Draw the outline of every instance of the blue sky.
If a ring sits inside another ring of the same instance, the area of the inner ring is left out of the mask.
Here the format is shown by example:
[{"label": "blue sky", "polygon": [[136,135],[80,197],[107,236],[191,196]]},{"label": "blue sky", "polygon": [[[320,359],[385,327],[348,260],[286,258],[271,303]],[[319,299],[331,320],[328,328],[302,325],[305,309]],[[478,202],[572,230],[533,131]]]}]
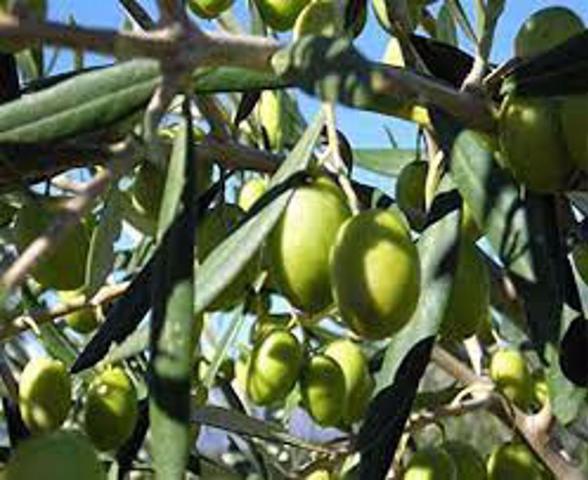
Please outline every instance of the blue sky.
[{"label": "blue sky", "polygon": [[[401,146],[414,146],[414,130],[411,125],[405,122],[378,115],[345,108],[338,108],[339,126],[356,147],[381,146],[388,142],[384,127],[391,129]],[[498,63],[507,59],[512,55],[512,41],[520,25],[531,11],[554,5],[564,5],[574,10],[588,23],[588,0],[570,0],[557,2],[552,0],[507,0],[505,12],[498,26],[495,45],[492,54],[492,60]],[[64,21],[72,14],[78,24],[108,27],[119,27],[123,20],[123,12],[117,1],[59,0],[49,0],[51,18]],[[380,59],[386,45],[386,34],[378,25],[371,11],[370,12],[367,27],[357,41],[358,46],[369,58]],[[304,97],[302,101],[303,110],[308,114],[317,108],[316,101]],[[245,0],[235,0],[237,14],[241,19],[246,4]],[[150,12],[155,12],[153,0],[145,0],[141,2]],[[471,10],[474,0],[461,0],[466,9]],[[60,66],[67,67],[70,57],[64,54]],[[467,50],[470,45],[464,44]],[[442,4],[441,0],[436,4]]]}]

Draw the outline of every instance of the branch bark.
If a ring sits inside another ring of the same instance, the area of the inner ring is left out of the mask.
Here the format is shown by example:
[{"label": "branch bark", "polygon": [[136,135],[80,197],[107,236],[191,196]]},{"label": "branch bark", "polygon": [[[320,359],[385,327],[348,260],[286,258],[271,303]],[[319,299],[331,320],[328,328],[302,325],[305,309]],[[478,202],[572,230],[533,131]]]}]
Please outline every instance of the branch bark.
[{"label": "branch bark", "polygon": [[[568,462],[557,452],[552,449],[549,443],[549,435],[554,419],[548,404],[537,414],[528,415],[515,406],[502,401],[490,404],[488,410],[506,424],[518,431],[528,444],[542,460],[552,473],[560,480],[584,480],[588,478],[581,470]],[[432,359],[438,366],[463,383],[470,384],[489,381],[487,379],[477,375],[469,368],[448,352],[437,345],[433,350]]]}]

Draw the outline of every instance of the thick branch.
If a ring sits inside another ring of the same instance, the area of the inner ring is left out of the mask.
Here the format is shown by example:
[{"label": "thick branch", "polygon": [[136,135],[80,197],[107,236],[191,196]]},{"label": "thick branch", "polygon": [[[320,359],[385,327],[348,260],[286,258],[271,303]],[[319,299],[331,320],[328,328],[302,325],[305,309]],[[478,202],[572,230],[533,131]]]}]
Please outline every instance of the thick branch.
[{"label": "thick branch", "polygon": [[153,58],[180,67],[186,73],[197,67],[228,65],[266,71],[270,66],[269,59],[280,47],[276,41],[263,37],[244,35],[228,35],[220,33],[204,33],[192,26],[188,28],[179,28],[177,24],[147,32],[119,32],[109,29],[93,28],[65,25],[57,22],[41,21],[29,17],[20,18],[0,13],[0,37],[19,47],[33,46],[42,43],[59,47],[88,50],[120,58],[143,57]]}]

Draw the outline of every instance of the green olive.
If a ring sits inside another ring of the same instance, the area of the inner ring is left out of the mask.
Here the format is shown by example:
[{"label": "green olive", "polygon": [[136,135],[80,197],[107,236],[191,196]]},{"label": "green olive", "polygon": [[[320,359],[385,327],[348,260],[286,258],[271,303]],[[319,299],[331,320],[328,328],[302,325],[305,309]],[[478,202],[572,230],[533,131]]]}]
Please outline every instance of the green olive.
[{"label": "green olive", "polygon": [[329,278],[329,254],[338,231],[345,220],[351,215],[344,195],[335,182],[325,175],[319,175],[309,184],[298,187],[293,194],[281,218],[269,236],[267,244],[267,255],[269,263],[269,271],[273,281],[277,287],[295,307],[311,313],[318,312],[329,306],[332,302],[331,284]]},{"label": "green olive", "polygon": [[[233,204],[221,204],[206,213],[200,221],[196,231],[196,239],[197,259],[202,264],[211,252],[234,231],[244,216],[244,212],[237,206]],[[241,272],[215,299],[209,306],[207,310],[230,310],[241,300],[255,277],[258,259],[254,257]]]},{"label": "green olive", "polygon": [[287,330],[274,330],[261,339],[255,346],[250,360],[247,375],[247,393],[252,402],[258,405],[271,405],[284,399],[293,388],[298,378],[302,362],[302,348],[296,337]]},{"label": "green olive", "polygon": [[266,25],[277,31],[283,31],[290,30],[293,26],[296,19],[304,7],[308,4],[310,0],[254,0],[257,6],[262,18]]},{"label": "green olive", "polygon": [[[60,290],[74,290],[84,285],[86,261],[90,243],[90,234],[84,222],[71,227],[52,252],[42,258],[32,271],[32,276],[44,287]],[[63,211],[64,198],[51,197],[44,200],[29,201],[17,213],[14,229],[17,249],[22,253],[25,249],[51,225],[57,215]]]},{"label": "green olive", "polygon": [[257,201],[268,189],[268,181],[264,178],[256,177],[246,182],[239,191],[238,200],[238,206],[245,212],[249,211]]},{"label": "green olive", "polygon": [[282,151],[284,147],[294,143],[297,137],[295,124],[296,120],[293,116],[291,100],[286,92],[281,90],[264,90],[261,94],[257,109],[259,121],[263,127],[267,135],[267,139],[272,150],[277,151]]},{"label": "green olive", "polygon": [[440,447],[430,447],[425,449],[419,450],[413,455],[408,464],[402,480],[453,480],[457,479],[457,468],[450,454],[444,449]]},{"label": "green olive", "polygon": [[336,361],[325,355],[314,355],[302,368],[300,380],[300,388],[304,405],[315,422],[322,426],[336,426],[343,414],[342,403],[345,399],[346,386],[343,371]]},{"label": "green olive", "polygon": [[585,127],[588,120],[588,95],[574,95],[562,97],[561,110],[561,122],[563,135],[566,143],[567,149],[572,159],[576,166],[586,172],[588,172],[588,128]]},{"label": "green olive", "polygon": [[27,363],[21,375],[19,385],[19,403],[21,415],[28,428],[34,432],[46,432],[54,430],[60,427],[68,415],[71,401],[71,380],[65,366],[61,361],[48,358],[34,358]]},{"label": "green olive", "polygon": [[189,0],[188,5],[192,12],[198,16],[206,19],[210,19],[218,17],[222,13],[230,8],[235,0]]},{"label": "green olive", "polygon": [[443,338],[452,341],[460,341],[475,334],[481,323],[487,320],[490,304],[490,281],[488,272],[485,264],[475,245],[469,239],[464,237],[460,245],[456,270],[448,302],[441,326],[440,333]]},{"label": "green olive", "polygon": [[330,343],[325,350],[325,354],[337,362],[344,374],[345,386],[344,402],[341,402],[340,408],[342,408],[342,422],[346,425],[351,425],[359,420],[363,418],[374,387],[372,378],[369,372],[367,359],[361,350],[356,344],[349,340],[342,339]]},{"label": "green olive", "polygon": [[527,446],[521,443],[507,443],[496,447],[491,453],[487,461],[488,480],[503,480],[507,479],[520,480],[544,480],[548,478],[547,473],[544,468]]},{"label": "green olive", "polygon": [[44,435],[27,440],[18,446],[12,454],[4,472],[5,480],[106,480],[106,474],[100,462],[94,449],[88,439],[79,433],[68,431],[59,431]]},{"label": "green olive", "polygon": [[251,336],[251,340],[256,341],[264,337],[268,333],[273,330],[287,328],[289,322],[291,318],[289,315],[279,315],[275,314],[273,315],[265,315],[257,318],[252,327]]},{"label": "green olive", "polygon": [[[347,1],[343,2],[341,12],[336,0],[313,0],[307,5],[306,5],[297,18],[293,28],[294,40],[306,35],[318,35],[328,37],[334,37],[342,34],[344,30],[344,18],[348,5]],[[350,33],[354,36],[359,35],[364,28],[367,18],[366,9],[362,9],[359,16],[354,19]]]},{"label": "green olive", "polygon": [[384,210],[372,210],[362,212],[347,221],[340,229],[331,256],[331,280],[335,299],[342,319],[357,334],[368,339],[382,339],[390,336],[402,328],[410,319],[416,307],[420,292],[420,265],[418,253],[403,222],[393,212]]},{"label": "green olive", "polygon": [[409,221],[412,228],[417,231],[421,231],[425,225],[427,215],[425,201],[425,191],[428,168],[428,163],[424,161],[413,161],[405,166],[401,171],[396,184],[396,201],[399,208],[406,216]]},{"label": "green olive", "polygon": [[555,6],[542,9],[532,14],[522,25],[517,34],[515,41],[515,53],[518,57],[525,58],[539,54],[551,49],[564,42],[570,38],[584,31],[584,25],[582,19],[570,9],[560,6]]},{"label": "green olive", "polygon": [[560,100],[545,98],[520,98],[510,94],[505,100],[501,110],[499,121],[499,137],[504,161],[517,179],[531,190],[548,193],[565,190],[574,169],[574,165],[568,153],[563,138],[560,134]]},{"label": "green olive", "polygon": [[91,383],[87,392],[84,410],[84,426],[87,434],[97,448],[105,451],[117,449],[124,444],[133,432],[138,417],[138,402],[136,390],[131,380],[121,367],[108,368],[96,376]]},{"label": "green olive", "polygon": [[446,441],[442,444],[442,448],[449,453],[457,469],[457,475],[455,478],[458,480],[474,479],[479,480],[487,480],[486,466],[483,458],[474,447],[469,444],[459,441]]},{"label": "green olive", "polygon": [[490,365],[490,377],[495,383],[499,390],[501,390],[507,398],[521,408],[524,409],[528,408],[533,397],[533,381],[524,357],[518,350],[510,349],[501,349],[492,354]]}]

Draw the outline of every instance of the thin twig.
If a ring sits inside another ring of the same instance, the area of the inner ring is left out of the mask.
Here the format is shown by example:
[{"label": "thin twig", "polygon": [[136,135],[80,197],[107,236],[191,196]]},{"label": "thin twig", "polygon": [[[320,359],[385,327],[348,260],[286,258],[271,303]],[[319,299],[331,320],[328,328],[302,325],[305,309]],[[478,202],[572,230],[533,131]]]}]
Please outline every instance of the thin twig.
[{"label": "thin twig", "polygon": [[11,322],[5,322],[0,325],[0,341],[9,338],[31,328],[31,324],[39,325],[50,322],[74,312],[99,306],[103,306],[113,301],[125,293],[130,283],[130,281],[118,284],[105,286],[100,289],[92,298],[88,300],[83,297],[67,303],[60,304],[50,309],[40,308],[29,311],[26,315],[17,317]]},{"label": "thin twig", "polygon": [[31,243],[0,278],[0,283],[6,290],[11,290],[20,285],[34,266],[44,257],[56,248],[60,241],[73,226],[78,223],[97,197],[104,192],[111,179],[110,170],[104,170],[99,173],[87,184],[84,192],[65,203],[63,210],[45,232]]}]

